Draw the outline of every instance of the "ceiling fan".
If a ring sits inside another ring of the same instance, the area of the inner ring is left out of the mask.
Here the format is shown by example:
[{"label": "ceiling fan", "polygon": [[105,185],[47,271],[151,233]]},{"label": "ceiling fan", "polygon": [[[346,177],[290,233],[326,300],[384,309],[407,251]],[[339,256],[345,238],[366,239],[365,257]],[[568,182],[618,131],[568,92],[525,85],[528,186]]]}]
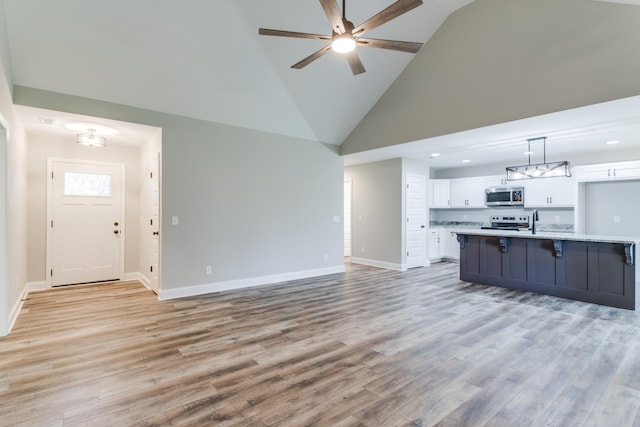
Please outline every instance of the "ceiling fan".
[{"label": "ceiling fan", "polygon": [[393,50],[411,53],[417,53],[424,43],[363,38],[361,36],[391,20],[423,4],[422,0],[398,0],[360,25],[356,27],[346,18],[345,1],[343,0],[341,17],[337,0],[319,0],[322,7],[332,27],[332,36],[259,28],[260,35],[315,39],[330,41],[331,43],[295,64],[291,68],[300,69],[332,50],[345,54],[353,74],[357,75],[366,72],[364,66],[355,50],[356,45]]}]

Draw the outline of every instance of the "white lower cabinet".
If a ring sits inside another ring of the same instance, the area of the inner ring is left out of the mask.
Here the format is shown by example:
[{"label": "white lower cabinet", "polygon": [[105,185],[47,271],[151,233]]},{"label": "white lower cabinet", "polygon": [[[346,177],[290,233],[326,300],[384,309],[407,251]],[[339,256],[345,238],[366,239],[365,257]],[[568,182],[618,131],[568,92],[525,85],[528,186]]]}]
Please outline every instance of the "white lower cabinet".
[{"label": "white lower cabinet", "polygon": [[442,258],[440,251],[440,239],[439,235],[441,230],[437,228],[431,228],[429,231],[429,239],[428,243],[429,257],[430,261],[438,261]]},{"label": "white lower cabinet", "polygon": [[443,257],[448,259],[459,260],[459,245],[456,234],[452,232],[445,228],[441,229],[441,236],[440,240],[442,249]]},{"label": "white lower cabinet", "polygon": [[430,261],[435,262],[445,259],[459,260],[459,247],[456,235],[445,228],[433,228],[429,230],[429,257]]}]

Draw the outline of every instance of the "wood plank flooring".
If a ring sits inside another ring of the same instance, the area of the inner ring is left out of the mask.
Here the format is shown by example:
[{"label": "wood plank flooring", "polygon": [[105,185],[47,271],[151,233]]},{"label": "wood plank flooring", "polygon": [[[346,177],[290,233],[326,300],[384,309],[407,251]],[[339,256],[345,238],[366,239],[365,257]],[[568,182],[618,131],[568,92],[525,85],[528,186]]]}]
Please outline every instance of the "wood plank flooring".
[{"label": "wood plank flooring", "polygon": [[445,263],[401,273],[348,264],[346,273],[255,288],[161,302],[138,282],[62,288],[30,294],[11,334],[0,340],[0,426],[107,426],[150,425],[281,426],[640,426],[640,313],[458,281],[458,265]]}]

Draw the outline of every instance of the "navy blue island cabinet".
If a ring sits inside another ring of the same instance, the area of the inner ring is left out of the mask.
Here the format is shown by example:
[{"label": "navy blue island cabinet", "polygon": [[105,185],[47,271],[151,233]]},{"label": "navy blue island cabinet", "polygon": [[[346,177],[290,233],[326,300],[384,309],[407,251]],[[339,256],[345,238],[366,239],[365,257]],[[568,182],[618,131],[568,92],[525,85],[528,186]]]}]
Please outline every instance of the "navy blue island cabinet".
[{"label": "navy blue island cabinet", "polygon": [[581,235],[565,233],[543,233],[534,235],[526,232],[465,229],[455,230],[460,247],[460,280],[543,294],[620,308],[636,310],[636,269],[635,250],[637,241],[605,236]]}]

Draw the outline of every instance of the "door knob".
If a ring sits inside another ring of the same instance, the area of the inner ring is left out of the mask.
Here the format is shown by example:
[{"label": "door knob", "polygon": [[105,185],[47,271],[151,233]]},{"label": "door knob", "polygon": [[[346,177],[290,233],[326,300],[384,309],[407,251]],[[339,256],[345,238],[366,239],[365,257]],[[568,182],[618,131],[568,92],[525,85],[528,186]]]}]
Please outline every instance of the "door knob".
[{"label": "door knob", "polygon": [[154,236],[158,236],[159,234],[159,232],[158,231],[154,231],[153,234]]}]

